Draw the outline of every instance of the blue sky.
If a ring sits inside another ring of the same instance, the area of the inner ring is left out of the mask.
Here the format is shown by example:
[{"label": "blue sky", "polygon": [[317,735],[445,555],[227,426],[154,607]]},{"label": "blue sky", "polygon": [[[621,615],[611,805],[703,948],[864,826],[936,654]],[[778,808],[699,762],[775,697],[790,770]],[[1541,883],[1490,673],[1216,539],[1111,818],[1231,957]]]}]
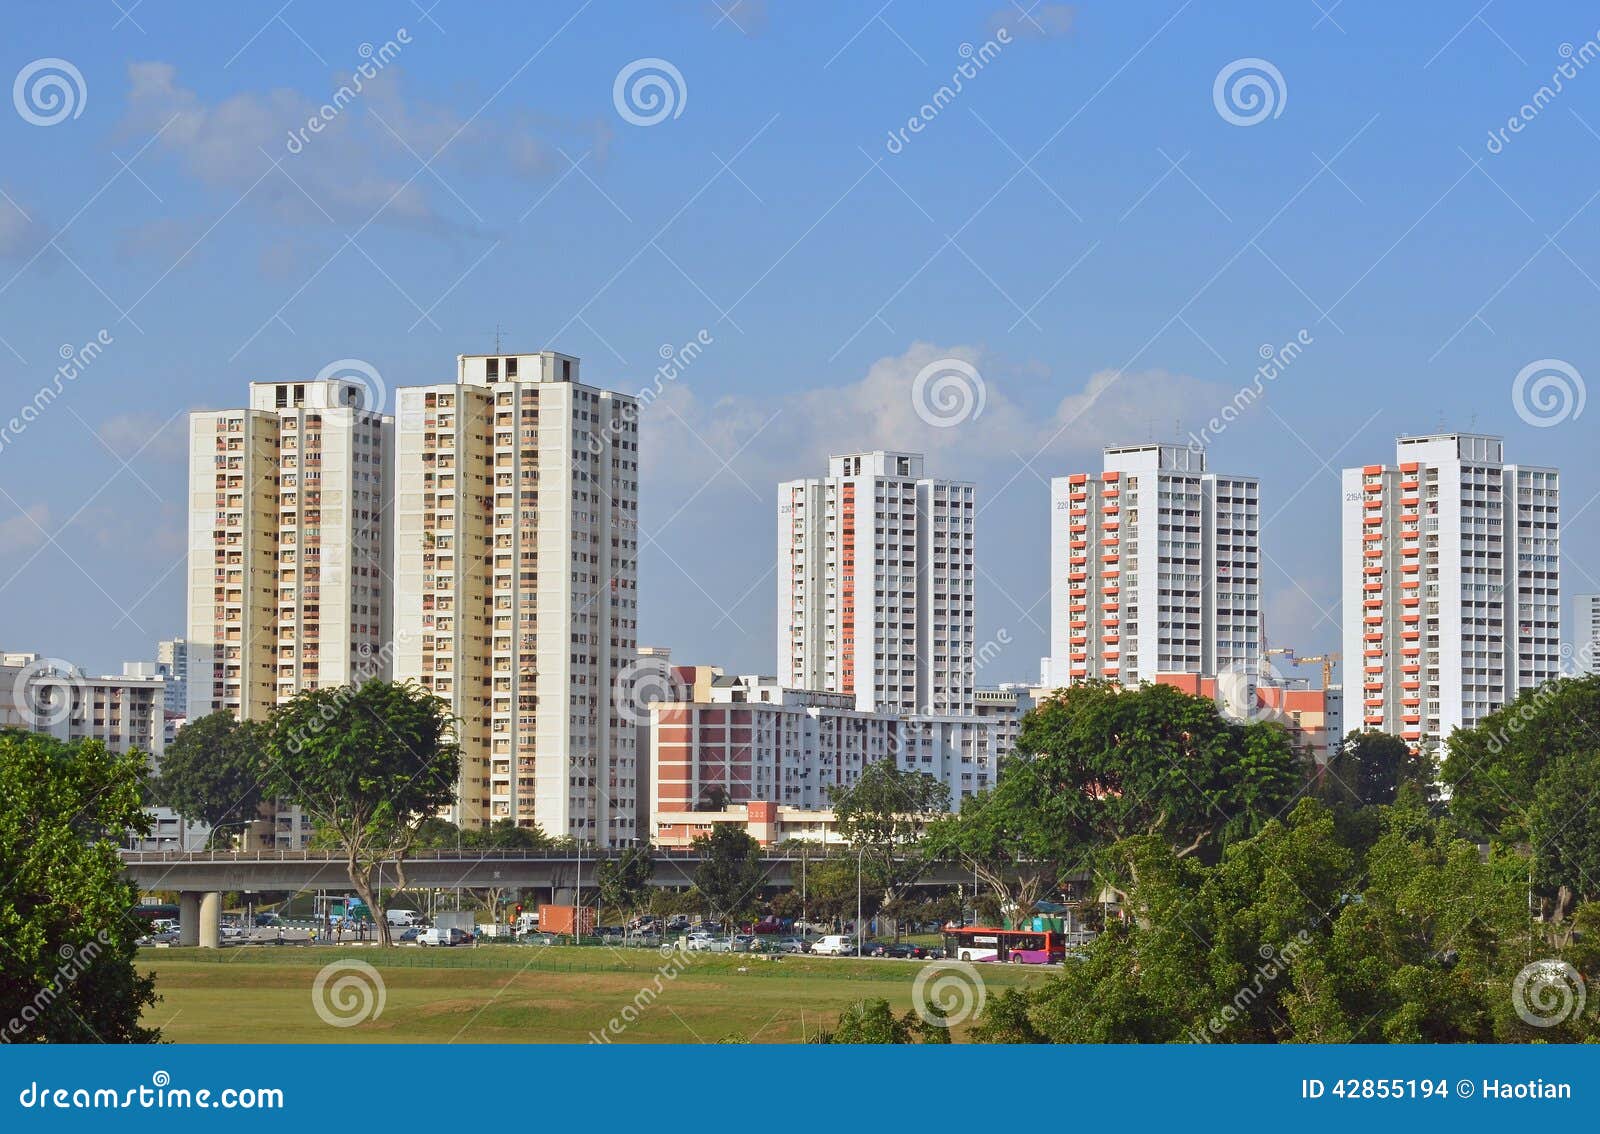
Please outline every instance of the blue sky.
[{"label": "blue sky", "polygon": [[[773,670],[775,481],[819,471],[828,452],[872,446],[926,450],[930,472],[978,482],[979,640],[1007,643],[979,680],[1031,679],[1046,648],[1048,477],[1097,466],[1100,445],[1187,435],[1252,380],[1261,347],[1307,336],[1305,352],[1210,448],[1213,468],[1262,476],[1269,635],[1307,654],[1338,646],[1338,468],[1391,458],[1395,435],[1445,426],[1504,434],[1509,459],[1563,468],[1566,591],[1600,590],[1591,414],[1537,427],[1516,412],[1512,382],[1530,362],[1561,359],[1579,376],[1600,374],[1600,61],[1583,68],[1600,22],[1584,4],[1382,4],[1367,0],[1228,4],[790,3],[461,3],[227,6],[123,1],[12,5],[0,78],[65,59],[74,115],[44,126],[61,105],[0,104],[0,423],[51,382],[61,348],[106,335],[111,344],[41,415],[0,447],[0,643],[110,670],[184,630],[184,410],[239,405],[247,381],[310,376],[338,358],[367,360],[390,386],[442,380],[460,352],[544,348],[581,355],[587,380],[631,392],[650,384],[663,344],[712,343],[644,418],[640,640],[734,670]],[[911,401],[916,374],[944,358],[964,361],[982,377],[983,412],[951,428],[928,426]],[[613,81],[638,59],[668,61],[673,114],[641,126],[618,111]],[[1218,74],[1248,58],[1270,62],[1268,115],[1251,126],[1228,121],[1212,96]],[[391,40],[399,50],[323,133],[288,141],[365,57]],[[965,62],[964,44],[987,62],[902,145],[888,141]],[[1574,76],[1493,153],[1488,138],[1549,82],[1567,44]]]}]

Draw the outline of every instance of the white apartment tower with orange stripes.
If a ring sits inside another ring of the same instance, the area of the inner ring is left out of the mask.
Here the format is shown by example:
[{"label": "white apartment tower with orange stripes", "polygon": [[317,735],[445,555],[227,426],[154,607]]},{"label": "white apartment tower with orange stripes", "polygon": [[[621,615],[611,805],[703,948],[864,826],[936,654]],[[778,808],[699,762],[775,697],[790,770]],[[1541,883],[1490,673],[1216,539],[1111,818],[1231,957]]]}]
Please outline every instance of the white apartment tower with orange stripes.
[{"label": "white apartment tower with orange stripes", "polygon": [[830,456],[828,476],[783,482],[778,490],[778,679],[783,686],[853,694],[858,711],[963,716],[974,714],[975,581],[973,484],[926,478],[921,454],[878,451]]},{"label": "white apartment tower with orange stripes", "polygon": [[1362,677],[1346,679],[1347,725],[1393,733],[1419,747],[1436,748],[1457,726],[1471,726],[1525,690],[1559,675],[1561,660],[1559,561],[1559,475],[1556,469],[1505,464],[1502,439],[1468,432],[1400,437],[1394,464],[1345,469],[1342,476],[1343,648],[1347,666]]},{"label": "white apartment tower with orange stripes", "polygon": [[581,383],[579,358],[546,350],[537,354],[459,355],[454,382],[399,389],[395,438],[394,676],[416,681],[450,704],[463,753],[458,801],[448,816],[463,827],[478,828],[502,821],[601,846],[629,845],[637,836],[637,723],[627,702],[628,677],[637,664],[638,404],[634,397]]},{"label": "white apartment tower with orange stripes", "polygon": [[1208,472],[1204,450],[1180,444],[1153,443],[1105,448],[1103,470],[1051,479],[1051,655],[1045,662],[1044,683],[1052,688],[1098,678],[1133,685],[1162,674],[1240,674],[1253,684],[1260,656],[1260,599],[1259,494],[1257,478]]}]

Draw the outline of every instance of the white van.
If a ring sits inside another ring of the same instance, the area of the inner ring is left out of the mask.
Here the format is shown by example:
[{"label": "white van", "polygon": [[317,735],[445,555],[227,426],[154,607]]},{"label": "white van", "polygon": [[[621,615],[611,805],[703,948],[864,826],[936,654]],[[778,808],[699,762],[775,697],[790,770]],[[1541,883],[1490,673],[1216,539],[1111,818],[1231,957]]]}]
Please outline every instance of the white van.
[{"label": "white van", "polygon": [[812,953],[816,955],[837,956],[854,954],[856,947],[853,936],[832,934],[822,937],[812,946]]},{"label": "white van", "polygon": [[421,916],[411,909],[387,909],[385,913],[386,921],[390,926],[401,927],[411,927],[419,924],[422,920]]}]

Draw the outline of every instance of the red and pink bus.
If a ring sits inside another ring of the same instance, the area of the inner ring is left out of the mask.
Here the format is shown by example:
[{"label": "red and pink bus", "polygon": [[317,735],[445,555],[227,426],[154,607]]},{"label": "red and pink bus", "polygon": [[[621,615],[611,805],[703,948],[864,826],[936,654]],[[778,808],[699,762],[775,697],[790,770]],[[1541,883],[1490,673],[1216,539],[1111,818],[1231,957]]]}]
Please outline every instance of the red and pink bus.
[{"label": "red and pink bus", "polygon": [[964,961],[999,961],[1017,964],[1052,964],[1064,961],[1066,953],[1064,935],[1053,931],[1014,930],[980,926],[948,927],[944,930],[945,950],[948,957]]}]

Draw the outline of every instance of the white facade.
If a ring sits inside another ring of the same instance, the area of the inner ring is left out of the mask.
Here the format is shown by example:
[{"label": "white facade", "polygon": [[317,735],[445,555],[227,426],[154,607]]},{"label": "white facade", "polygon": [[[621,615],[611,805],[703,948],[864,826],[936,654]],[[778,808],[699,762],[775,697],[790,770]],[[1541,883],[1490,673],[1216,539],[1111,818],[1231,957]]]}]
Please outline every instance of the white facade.
[{"label": "white facade", "polygon": [[681,699],[651,705],[651,764],[653,771],[652,837],[678,834],[687,814],[719,803],[725,807],[764,802],[799,812],[825,813],[831,806],[829,788],[853,786],[867,766],[882,759],[931,776],[948,787],[953,808],[964,798],[994,785],[998,761],[995,724],[975,716],[899,715],[891,712],[859,710],[851,694],[786,687],[775,678],[751,675],[727,676],[714,667],[677,667]]},{"label": "white facade", "polygon": [[[190,532],[187,642],[188,720],[224,708],[242,719],[264,719],[274,707],[303,689],[335,687],[388,676],[387,526],[385,519],[392,483],[392,419],[364,408],[365,389],[352,381],[327,379],[305,382],[251,382],[249,408],[190,414]],[[304,847],[310,830],[293,810],[278,813],[272,834],[277,845]]]},{"label": "white facade", "polygon": [[1582,674],[1600,673],[1600,594],[1581,594],[1574,597],[1574,626],[1572,634],[1573,655],[1577,671]]},{"label": "white facade", "polygon": [[1105,449],[1103,471],[1051,479],[1051,655],[1045,666],[1045,684],[1055,689],[1081,680],[1108,679],[1132,686],[1162,673],[1255,675],[1259,664],[1260,616],[1259,490],[1257,478],[1209,473],[1203,453],[1177,444],[1146,444]]},{"label": "white facade", "polygon": [[785,686],[850,694],[860,711],[959,715],[972,713],[975,630],[974,488],[971,484],[925,478],[921,454],[876,451],[830,457],[828,476],[783,482],[778,490],[778,675]]},{"label": "white facade", "polygon": [[414,679],[450,703],[459,723],[464,768],[453,821],[473,827],[504,819],[599,845],[619,845],[637,837],[637,719],[616,695],[635,661],[637,625],[637,402],[630,397],[579,383],[577,358],[546,352],[528,355],[460,356],[456,382],[398,390],[394,672],[397,679]]},{"label": "white facade", "polygon": [[1343,649],[1352,699],[1344,725],[1389,731],[1419,746],[1436,747],[1458,726],[1470,726],[1523,691],[1558,676],[1560,667],[1559,474],[1553,469],[1504,464],[1502,439],[1465,432],[1399,438],[1394,466],[1372,465],[1344,470],[1342,479]]}]

